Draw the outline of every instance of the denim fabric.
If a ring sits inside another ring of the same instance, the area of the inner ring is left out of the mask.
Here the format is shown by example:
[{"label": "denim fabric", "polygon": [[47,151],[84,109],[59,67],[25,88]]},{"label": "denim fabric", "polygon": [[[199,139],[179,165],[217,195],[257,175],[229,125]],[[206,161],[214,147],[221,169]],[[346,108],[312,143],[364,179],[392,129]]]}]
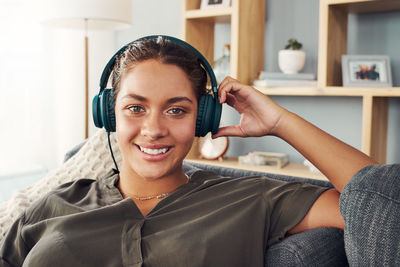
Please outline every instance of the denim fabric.
[{"label": "denim fabric", "polygon": [[344,239],[345,243],[345,249],[350,266],[400,266],[400,164],[394,165],[386,165],[368,166],[359,171],[345,187],[341,195],[340,202],[340,208],[345,221]]},{"label": "denim fabric", "polygon": [[268,249],[265,258],[265,266],[307,267],[312,267],[310,266],[321,267],[327,266],[332,267],[344,267],[348,265],[344,248],[343,231],[335,228],[317,228],[287,237],[280,242],[275,244]]}]

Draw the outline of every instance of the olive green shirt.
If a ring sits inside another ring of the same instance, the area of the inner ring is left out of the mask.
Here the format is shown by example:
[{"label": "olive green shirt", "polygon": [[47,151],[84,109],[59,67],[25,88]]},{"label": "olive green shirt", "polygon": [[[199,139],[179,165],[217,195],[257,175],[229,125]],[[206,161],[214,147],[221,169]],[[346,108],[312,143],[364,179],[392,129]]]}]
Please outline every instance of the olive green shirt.
[{"label": "olive green shirt", "polygon": [[177,189],[157,204],[146,216],[142,215],[132,199],[123,199],[116,185],[120,176],[111,174],[97,181],[88,179],[83,179],[63,185],[50,193],[27,209],[13,225],[4,239],[0,242],[0,266],[140,266],[231,266],[263,266],[265,252],[268,246],[284,238],[288,231],[300,222],[316,199],[326,188],[300,183],[289,183],[262,177],[224,178],[210,172],[198,171],[191,176],[190,182]]}]

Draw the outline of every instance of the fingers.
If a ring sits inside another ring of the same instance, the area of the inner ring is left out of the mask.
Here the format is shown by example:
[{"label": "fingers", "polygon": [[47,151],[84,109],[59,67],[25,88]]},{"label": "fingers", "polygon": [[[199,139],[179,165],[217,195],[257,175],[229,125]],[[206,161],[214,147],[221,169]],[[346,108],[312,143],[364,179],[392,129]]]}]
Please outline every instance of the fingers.
[{"label": "fingers", "polygon": [[218,92],[218,96],[221,104],[226,102],[227,98],[227,94],[229,93],[233,95],[234,95],[239,91],[245,88],[246,86],[240,83],[240,82],[233,78],[229,76],[225,78],[220,84]]},{"label": "fingers", "polygon": [[234,136],[245,137],[247,136],[244,131],[243,131],[239,125],[234,125],[236,126],[227,126],[219,128],[217,133],[211,136],[214,138],[214,139],[222,136]]},{"label": "fingers", "polygon": [[223,81],[220,83],[220,87],[222,87],[226,85],[227,83],[232,82],[238,82],[239,84],[239,81],[229,76],[228,76],[226,77],[225,77]]},{"label": "fingers", "polygon": [[231,94],[230,93],[226,94],[226,99],[225,104],[226,102],[229,106],[234,107],[236,102],[236,98]]}]

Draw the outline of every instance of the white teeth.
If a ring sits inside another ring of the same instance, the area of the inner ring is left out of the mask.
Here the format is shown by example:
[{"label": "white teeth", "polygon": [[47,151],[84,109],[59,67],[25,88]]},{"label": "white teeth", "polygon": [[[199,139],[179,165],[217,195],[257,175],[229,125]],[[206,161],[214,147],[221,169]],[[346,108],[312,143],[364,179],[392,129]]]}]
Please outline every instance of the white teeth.
[{"label": "white teeth", "polygon": [[166,153],[168,150],[168,148],[156,149],[143,148],[139,146],[141,151],[147,153],[147,154],[156,155]]}]

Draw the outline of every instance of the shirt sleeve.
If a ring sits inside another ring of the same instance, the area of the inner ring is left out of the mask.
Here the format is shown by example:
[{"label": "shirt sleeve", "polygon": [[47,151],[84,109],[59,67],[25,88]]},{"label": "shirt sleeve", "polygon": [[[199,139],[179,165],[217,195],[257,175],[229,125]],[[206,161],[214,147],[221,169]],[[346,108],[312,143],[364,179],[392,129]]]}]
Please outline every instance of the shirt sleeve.
[{"label": "shirt sleeve", "polygon": [[5,237],[0,241],[0,266],[22,266],[26,256],[29,252],[22,237],[21,233],[25,216],[24,212],[12,225]]},{"label": "shirt sleeve", "polygon": [[264,195],[270,210],[268,215],[270,216],[267,246],[271,245],[281,240],[286,236],[288,231],[298,224],[306,215],[313,204],[323,192],[327,190],[328,188],[318,186],[310,184],[294,182],[270,181],[266,181],[268,189]]}]

